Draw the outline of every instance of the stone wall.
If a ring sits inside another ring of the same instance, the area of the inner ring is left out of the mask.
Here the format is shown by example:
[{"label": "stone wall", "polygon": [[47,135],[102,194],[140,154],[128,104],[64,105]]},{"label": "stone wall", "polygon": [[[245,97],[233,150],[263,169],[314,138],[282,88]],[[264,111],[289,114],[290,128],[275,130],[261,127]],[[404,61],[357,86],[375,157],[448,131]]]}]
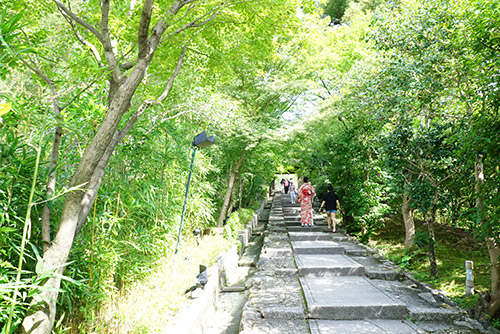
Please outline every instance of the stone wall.
[{"label": "stone wall", "polygon": [[203,290],[199,289],[195,290],[194,298],[186,302],[181,308],[177,315],[172,318],[167,326],[162,332],[163,334],[192,333],[202,333],[209,323],[215,312],[217,301],[222,288],[228,281],[232,281],[238,267],[238,261],[243,251],[247,246],[252,234],[258,223],[260,217],[269,199],[267,196],[252,218],[252,219],[238,235],[239,244],[235,245],[225,252],[219,255],[215,264],[208,268],[208,282]]}]

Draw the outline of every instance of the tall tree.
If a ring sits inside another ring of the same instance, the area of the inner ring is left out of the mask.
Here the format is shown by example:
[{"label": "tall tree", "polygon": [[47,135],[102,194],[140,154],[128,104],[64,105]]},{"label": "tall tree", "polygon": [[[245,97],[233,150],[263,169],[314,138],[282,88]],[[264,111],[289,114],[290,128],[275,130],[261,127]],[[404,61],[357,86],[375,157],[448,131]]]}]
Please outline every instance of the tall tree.
[{"label": "tall tree", "polygon": [[[54,323],[57,298],[62,274],[76,235],[85,222],[103,178],[105,169],[117,145],[129,132],[138,119],[150,108],[161,104],[167,97],[191,47],[198,40],[210,40],[209,31],[215,32],[238,21],[235,17],[245,16],[255,22],[259,16],[265,16],[277,22],[282,21],[279,16],[286,17],[294,12],[290,10],[278,11],[277,7],[294,8],[299,4],[282,1],[278,3],[204,2],[193,0],[178,0],[170,2],[147,0],[140,6],[133,0],[126,6],[120,6],[107,0],[98,3],[92,2],[77,5],[54,0],[55,5],[71,30],[75,29],[75,38],[82,37],[81,43],[89,42],[88,47],[99,55],[94,57],[102,62],[109,72],[107,92],[106,113],[96,133],[85,150],[68,186],[75,190],[66,195],[58,229],[50,248],[44,253],[42,272],[53,274],[41,285],[40,302],[34,301],[30,312],[23,321],[22,331],[32,333],[49,333]],[[144,82],[153,76],[164,77],[165,70],[169,73],[162,87],[155,86],[145,98],[136,93],[146,87]],[[264,28],[256,29],[257,34],[267,35],[264,31],[271,26],[264,24]],[[157,54],[162,55],[163,63],[154,63]],[[169,69],[164,68],[164,60],[170,65]]]}]

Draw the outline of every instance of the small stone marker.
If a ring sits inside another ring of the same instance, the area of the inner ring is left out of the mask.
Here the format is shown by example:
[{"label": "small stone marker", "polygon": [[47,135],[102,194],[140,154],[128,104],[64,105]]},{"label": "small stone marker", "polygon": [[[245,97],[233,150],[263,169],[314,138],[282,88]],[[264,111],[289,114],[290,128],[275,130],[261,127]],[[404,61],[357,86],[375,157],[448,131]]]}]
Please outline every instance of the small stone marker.
[{"label": "small stone marker", "polygon": [[466,296],[469,296],[474,294],[474,290],[473,273],[473,261],[465,261],[466,275],[466,282],[465,286],[466,292]]}]

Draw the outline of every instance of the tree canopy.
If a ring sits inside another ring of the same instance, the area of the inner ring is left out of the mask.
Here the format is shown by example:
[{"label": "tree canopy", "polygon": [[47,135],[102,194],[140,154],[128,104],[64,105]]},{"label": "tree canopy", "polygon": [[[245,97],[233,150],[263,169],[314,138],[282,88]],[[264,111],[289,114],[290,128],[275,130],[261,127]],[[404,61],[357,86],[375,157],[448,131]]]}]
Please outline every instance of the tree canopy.
[{"label": "tree canopy", "polygon": [[276,171],[287,171],[310,177],[321,194],[330,183],[343,200],[349,232],[367,241],[388,213],[402,215],[409,248],[414,244],[413,216],[426,222],[428,231],[425,237],[432,276],[439,275],[433,228],[438,223],[468,229],[488,248],[492,265],[492,299],[488,313],[494,317],[500,306],[499,226],[500,198],[498,193],[500,157],[499,79],[500,75],[500,5],[497,0],[449,1],[444,0],[358,1],[331,0],[321,4],[306,0],[234,1],[224,2],[195,0],[155,1],[7,1],[0,16],[0,205],[1,299],[0,323],[6,323],[5,331],[21,330],[44,334],[73,317],[91,323],[90,308],[98,308],[114,288],[122,288],[145,277],[149,266],[174,248],[190,165],[193,137],[202,130],[216,137],[216,145],[197,154],[186,214],[186,229],[224,227],[230,213],[238,207],[253,208],[265,197]]}]

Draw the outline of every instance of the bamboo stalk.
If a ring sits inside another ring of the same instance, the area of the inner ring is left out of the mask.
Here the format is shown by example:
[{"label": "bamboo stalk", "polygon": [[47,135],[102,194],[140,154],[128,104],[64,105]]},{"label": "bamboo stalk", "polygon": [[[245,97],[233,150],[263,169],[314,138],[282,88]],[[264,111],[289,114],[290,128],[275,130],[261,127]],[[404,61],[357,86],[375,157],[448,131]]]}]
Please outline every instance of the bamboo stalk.
[{"label": "bamboo stalk", "polygon": [[33,203],[33,199],[36,183],[41,153],[42,138],[39,145],[36,149],[37,154],[33,179],[28,202],[28,207],[24,223],[23,234],[21,244],[20,253],[17,271],[16,280],[15,286],[13,294],[10,308],[8,321],[6,327],[6,333],[9,334],[12,322],[12,318],[14,313],[14,309],[17,302],[17,296],[19,289],[19,285],[20,281],[25,248],[28,237],[28,233],[30,229],[31,222],[30,218],[31,214],[31,210]]}]

